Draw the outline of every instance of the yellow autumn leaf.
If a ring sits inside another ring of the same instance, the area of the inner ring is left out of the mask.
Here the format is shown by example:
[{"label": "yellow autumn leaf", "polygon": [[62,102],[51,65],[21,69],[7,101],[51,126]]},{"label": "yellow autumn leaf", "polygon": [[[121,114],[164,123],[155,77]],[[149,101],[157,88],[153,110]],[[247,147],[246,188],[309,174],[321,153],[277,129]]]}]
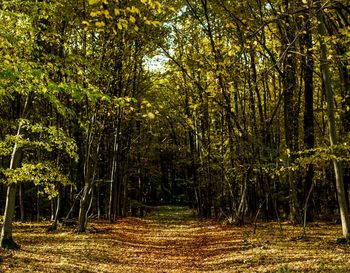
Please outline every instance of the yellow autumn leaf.
[{"label": "yellow autumn leaf", "polygon": [[140,14],[140,10],[134,6],[132,6],[131,11],[133,13]]},{"label": "yellow autumn leaf", "polygon": [[151,112],[150,112],[147,114],[148,118],[153,119],[155,118],[155,114]]},{"label": "yellow autumn leaf", "polygon": [[109,12],[108,10],[104,10],[104,14],[107,19],[111,19],[112,17]]},{"label": "yellow autumn leaf", "polygon": [[162,25],[161,24],[159,21],[153,21],[151,22],[154,27],[158,27]]},{"label": "yellow autumn leaf", "polygon": [[286,152],[287,156],[290,157],[291,153],[290,149],[288,148],[287,147]]},{"label": "yellow autumn leaf", "polygon": [[114,9],[114,12],[116,16],[119,16],[120,14],[120,9]]},{"label": "yellow autumn leaf", "polygon": [[94,24],[98,27],[104,27],[105,25],[105,23],[101,21],[97,22]]},{"label": "yellow autumn leaf", "polygon": [[99,0],[89,0],[89,4],[92,5],[96,4],[100,2]]},{"label": "yellow autumn leaf", "polygon": [[136,18],[132,16],[130,16],[129,20],[131,21],[129,22],[135,23],[136,22]]}]

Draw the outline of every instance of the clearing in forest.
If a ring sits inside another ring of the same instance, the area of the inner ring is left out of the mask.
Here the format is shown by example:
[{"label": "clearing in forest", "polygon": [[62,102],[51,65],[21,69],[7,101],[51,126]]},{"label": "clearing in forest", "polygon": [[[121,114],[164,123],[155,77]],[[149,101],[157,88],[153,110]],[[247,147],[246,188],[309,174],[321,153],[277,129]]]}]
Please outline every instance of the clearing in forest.
[{"label": "clearing in forest", "polygon": [[254,236],[252,226],[239,227],[223,226],[219,223],[211,220],[200,220],[194,217],[192,211],[185,207],[159,207],[149,216],[143,219],[130,217],[120,220],[116,223],[97,222],[91,223],[86,234],[77,234],[66,228],[61,228],[56,232],[48,233],[44,230],[48,224],[19,223],[15,224],[15,238],[21,246],[21,251],[0,251],[0,272],[127,272],[263,272],[350,272],[350,246],[337,244],[334,239],[341,233],[339,225],[329,225],[321,223],[311,225],[307,230],[307,237],[302,237],[302,228],[282,223],[282,230],[277,223],[259,223]]}]

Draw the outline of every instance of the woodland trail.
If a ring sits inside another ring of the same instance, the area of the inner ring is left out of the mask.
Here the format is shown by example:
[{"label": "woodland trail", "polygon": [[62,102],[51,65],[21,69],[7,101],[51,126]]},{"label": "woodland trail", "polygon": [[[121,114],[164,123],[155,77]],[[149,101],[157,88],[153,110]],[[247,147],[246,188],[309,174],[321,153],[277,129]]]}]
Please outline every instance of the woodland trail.
[{"label": "woodland trail", "polygon": [[[231,239],[235,238],[241,242],[243,237],[240,231],[234,230],[229,231],[213,221],[200,221],[192,216],[192,212],[186,208],[176,207],[162,207],[155,215],[147,219],[125,219],[125,226],[130,225],[130,229],[126,229],[121,230],[118,236],[123,239],[120,246],[125,248],[125,258],[134,266],[138,269],[138,272],[207,272],[215,270],[207,261],[225,253],[231,253],[238,250],[240,243]],[[221,269],[216,266],[216,270]],[[219,271],[223,273],[223,268]]]},{"label": "woodland trail", "polygon": [[259,223],[255,235],[251,224],[242,227],[224,226],[213,220],[201,220],[195,217],[192,211],[183,207],[162,206],[154,209],[151,215],[144,218],[127,217],[114,223],[100,221],[90,223],[87,232],[83,234],[77,234],[70,228],[62,227],[56,232],[45,232],[49,223],[16,223],[14,227],[14,237],[21,246],[21,250],[16,252],[0,250],[0,272],[27,272],[104,273],[182,273],[211,272],[215,273],[234,272],[350,272],[350,249],[348,245],[339,245],[334,241],[341,227],[324,223],[316,223],[308,228],[306,237],[301,237],[302,227],[282,223],[283,231],[280,230],[278,223]]}]

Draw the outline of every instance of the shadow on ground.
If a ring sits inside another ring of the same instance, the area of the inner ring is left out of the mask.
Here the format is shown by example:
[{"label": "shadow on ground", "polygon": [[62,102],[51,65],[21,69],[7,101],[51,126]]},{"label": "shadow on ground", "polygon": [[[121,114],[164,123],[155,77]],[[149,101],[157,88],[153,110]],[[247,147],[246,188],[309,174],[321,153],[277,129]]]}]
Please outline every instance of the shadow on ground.
[{"label": "shadow on ground", "polygon": [[77,234],[66,228],[61,228],[58,232],[48,233],[44,231],[47,225],[39,224],[15,224],[15,237],[22,246],[22,250],[18,252],[0,251],[0,272],[158,272],[350,272],[350,254],[349,247],[335,244],[334,240],[340,227],[321,224],[307,231],[309,240],[298,240],[302,228],[284,224],[282,234],[276,223],[263,223],[259,224],[256,235],[252,234],[252,227],[248,226],[239,228],[230,226],[223,226],[213,220],[198,220],[192,211],[184,207],[163,206],[155,209],[148,217],[140,219],[131,217],[118,220],[117,223],[97,222],[91,223],[89,230],[86,234]]}]

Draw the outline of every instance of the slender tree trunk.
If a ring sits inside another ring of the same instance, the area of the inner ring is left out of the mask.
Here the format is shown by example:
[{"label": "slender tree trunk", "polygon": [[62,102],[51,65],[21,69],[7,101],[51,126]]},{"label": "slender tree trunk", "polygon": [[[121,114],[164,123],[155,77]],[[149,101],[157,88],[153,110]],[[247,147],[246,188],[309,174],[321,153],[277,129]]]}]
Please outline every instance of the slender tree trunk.
[{"label": "slender tree trunk", "polygon": [[243,225],[244,223],[244,213],[246,206],[246,201],[247,193],[248,183],[250,176],[250,167],[249,167],[246,172],[246,176],[244,180],[242,186],[241,195],[240,199],[241,198],[237,211],[236,218],[236,224],[239,225]]},{"label": "slender tree trunk", "polygon": [[[7,189],[6,202],[5,206],[3,222],[0,239],[1,243],[1,247],[11,249],[18,249],[21,247],[16,243],[15,243],[12,237],[12,223],[14,215],[15,210],[16,188],[16,184],[10,184]],[[20,167],[22,158],[22,150],[19,148],[17,143],[15,143],[12,152],[9,169],[15,169]],[[31,98],[31,93],[29,93],[26,98],[22,111],[20,116],[20,107],[17,108],[17,117],[26,117],[29,111],[31,104],[30,102]],[[22,132],[22,123],[20,122],[18,126],[17,132],[16,136],[19,137]]]},{"label": "slender tree trunk", "polygon": [[[293,22],[289,16],[286,16],[284,24],[280,26],[282,38],[283,49],[282,56],[284,57],[283,68],[283,78],[282,78],[284,97],[284,124],[286,147],[290,156],[288,156],[288,165],[294,161],[292,154],[298,150],[298,119],[299,115],[298,106],[296,98],[296,67],[295,44],[294,40],[295,38],[295,32]],[[298,202],[296,176],[291,172],[289,172],[287,178],[290,188],[289,204],[290,206],[290,219],[293,223],[297,222],[297,214],[299,206]],[[283,0],[283,5],[286,13],[292,10],[293,5],[292,1]]]},{"label": "slender tree trunk", "polygon": [[116,210],[116,194],[115,194],[117,186],[116,171],[116,167],[117,162],[116,161],[118,149],[118,145],[117,141],[119,132],[119,126],[116,126],[113,144],[113,152],[111,169],[110,182],[109,201],[109,205],[108,220],[111,222],[115,220]]},{"label": "slender tree trunk", "polygon": [[[86,228],[86,221],[85,217],[86,215],[88,195],[91,185],[90,177],[91,173],[91,166],[90,162],[91,152],[93,140],[93,127],[96,121],[95,118],[95,114],[93,114],[89,124],[87,136],[85,140],[85,154],[83,172],[84,187],[80,201],[77,232],[85,232]],[[86,56],[87,40],[87,36],[85,31],[83,37],[83,56]],[[87,97],[86,100],[86,116],[90,115],[89,114],[89,102]],[[86,16],[86,5],[84,0],[83,2],[83,20]],[[86,83],[85,80],[85,76],[83,73],[83,86],[85,87]]]},{"label": "slender tree trunk", "polygon": [[37,186],[36,189],[37,190],[36,197],[36,219],[38,223],[40,220],[40,195],[39,186]]},{"label": "slender tree trunk", "polygon": [[[350,108],[350,78],[349,69],[350,61],[347,56],[349,49],[348,45],[342,41],[344,41],[347,39],[345,33],[339,35],[339,28],[335,33],[332,29],[328,29],[330,37],[331,36],[335,35],[339,36],[339,41],[336,45],[336,50],[338,57],[337,59],[339,74],[341,82],[342,109],[346,109],[341,114],[342,126],[342,130],[340,131],[340,135],[347,135],[350,131],[350,110],[346,110]],[[349,14],[349,9],[344,5],[339,2],[338,4],[337,11],[338,17],[337,21],[339,27],[343,26],[343,30],[345,27],[349,27],[350,23],[342,13]],[[345,166],[344,167],[344,183],[347,201],[348,205],[348,209],[350,209],[350,168]]]},{"label": "slender tree trunk", "polygon": [[[7,190],[6,201],[4,215],[4,221],[2,226],[1,235],[1,247],[9,249],[18,249],[21,247],[15,243],[12,237],[12,225],[14,214],[15,209],[16,189],[16,184],[9,184]],[[22,151],[18,147],[17,143],[15,143],[12,154],[10,164],[10,169],[15,169],[20,167],[20,163],[22,156]],[[19,125],[17,132],[18,137],[21,133],[22,124]]]},{"label": "slender tree trunk", "polygon": [[51,214],[50,221],[53,221],[54,220],[55,212],[56,206],[55,208],[55,203],[54,199],[51,199],[50,202],[51,210]]},{"label": "slender tree trunk", "polygon": [[96,201],[97,215],[97,219],[100,220],[101,216],[100,198],[100,184],[97,184],[96,187]]},{"label": "slender tree trunk", "polygon": [[88,196],[89,188],[90,188],[88,183],[87,182],[84,186],[84,188],[82,196],[80,202],[80,206],[78,220],[78,225],[77,232],[85,232],[86,228],[86,224],[85,226],[86,221],[85,217],[86,217],[87,204],[88,200]]},{"label": "slender tree trunk", "polygon": [[[308,13],[306,13],[302,22],[305,29],[304,33],[301,37],[300,43],[303,56],[301,60],[303,83],[304,81],[304,121],[303,125],[304,129],[304,144],[306,149],[313,149],[315,145],[314,126],[314,107],[313,102],[314,98],[313,77],[314,63],[312,51],[311,51],[313,46],[312,41],[311,25],[310,21],[310,17]],[[313,187],[314,167],[311,163],[307,168],[307,171],[305,176],[304,191],[304,228],[306,225],[306,220],[312,216],[312,206],[308,206],[308,202],[311,196]]]},{"label": "slender tree trunk", "polygon": [[[319,2],[318,4],[317,18],[319,22],[318,31],[320,35],[320,53],[321,71],[325,89],[326,94],[328,119],[329,133],[330,143],[331,147],[337,145],[337,136],[335,119],[334,114],[334,100],[331,81],[330,71],[327,59],[327,47],[325,43],[326,30],[324,21],[323,12]],[[343,235],[345,237],[350,237],[350,221],[346,198],[345,189],[343,179],[343,173],[342,164],[336,158],[333,160],[336,182],[336,187],[339,209],[342,227]]]},{"label": "slender tree trunk", "polygon": [[86,228],[86,219],[87,203],[89,199],[89,193],[91,186],[91,174],[92,164],[90,163],[91,159],[93,137],[92,128],[95,122],[94,118],[92,118],[88,133],[86,140],[86,144],[85,159],[83,171],[84,171],[84,186],[80,201],[77,232],[82,233],[80,232],[85,232]]},{"label": "slender tree trunk", "polygon": [[118,217],[123,215],[122,211],[121,206],[122,185],[123,181],[122,176],[124,176],[120,174],[120,170],[119,170],[117,179],[118,179],[117,187],[116,202],[116,216]]},{"label": "slender tree trunk", "polygon": [[56,204],[56,208],[54,213],[53,222],[51,226],[49,226],[48,231],[53,231],[57,230],[58,220],[61,208],[61,193],[59,193],[57,197]]},{"label": "slender tree trunk", "polygon": [[4,217],[4,222],[2,227],[1,236],[1,247],[11,249],[18,249],[21,247],[13,241],[12,234],[12,222],[14,214],[15,206],[16,189],[16,185],[13,184],[8,186],[7,190],[6,201]]},{"label": "slender tree trunk", "polygon": [[[113,213],[111,221],[115,222],[118,216],[118,199],[119,181],[119,176],[118,178],[119,173],[117,171],[117,166],[115,166],[115,170],[116,174],[114,175],[114,179],[113,184],[114,182],[113,189],[113,196],[112,209]],[[116,165],[117,163],[115,160],[114,164]]]},{"label": "slender tree trunk", "polygon": [[86,210],[85,217],[85,228],[87,225],[87,221],[89,217],[89,214],[91,210],[93,202],[94,196],[94,194],[93,187],[90,187],[89,194],[88,193],[89,197],[89,202]]},{"label": "slender tree trunk", "polygon": [[19,185],[19,195],[20,211],[20,218],[21,222],[25,222],[25,217],[24,200],[24,196],[23,191],[24,191],[23,187],[24,187],[22,182],[20,182]]},{"label": "slender tree trunk", "polygon": [[123,197],[122,212],[122,216],[126,216],[127,212],[127,192],[128,194],[127,187],[127,179],[124,175],[123,178]]}]

